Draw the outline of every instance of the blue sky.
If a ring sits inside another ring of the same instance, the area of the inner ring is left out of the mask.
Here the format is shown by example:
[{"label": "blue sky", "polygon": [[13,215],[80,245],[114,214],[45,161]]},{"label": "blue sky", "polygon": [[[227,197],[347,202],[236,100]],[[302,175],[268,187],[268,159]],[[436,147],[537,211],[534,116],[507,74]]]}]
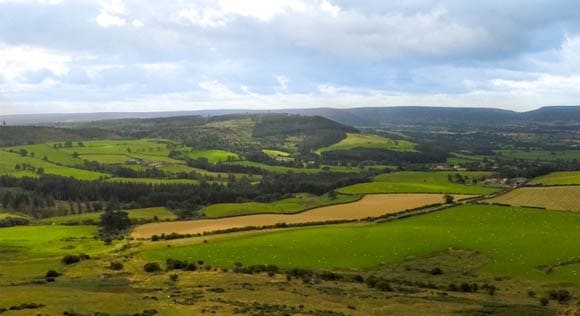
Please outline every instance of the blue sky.
[{"label": "blue sky", "polygon": [[118,0],[0,0],[0,114],[64,112],[140,111],[219,109],[386,106],[402,105],[487,106],[523,111],[545,105],[580,105],[580,2],[576,0],[527,0],[449,1],[319,0],[174,0],[154,1]]}]

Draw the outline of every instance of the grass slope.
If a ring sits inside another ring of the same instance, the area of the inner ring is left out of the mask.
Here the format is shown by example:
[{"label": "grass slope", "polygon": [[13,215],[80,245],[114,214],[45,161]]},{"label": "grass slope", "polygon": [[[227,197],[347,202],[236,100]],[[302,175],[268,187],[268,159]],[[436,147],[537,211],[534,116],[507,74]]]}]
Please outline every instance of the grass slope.
[{"label": "grass slope", "polygon": [[580,184],[580,171],[571,171],[569,172],[554,172],[547,175],[538,177],[534,179],[534,182],[543,184],[548,185],[571,185]]},{"label": "grass slope", "polygon": [[532,150],[528,151],[524,150],[499,150],[495,152],[501,157],[511,159],[534,160],[545,161],[568,160],[580,159],[580,150],[567,150],[559,151],[537,150]]},{"label": "grass slope", "polygon": [[561,210],[580,211],[580,186],[556,186],[554,187],[525,187],[510,191],[509,193],[487,200],[487,202],[508,204],[515,206],[538,206],[553,210]]},{"label": "grass slope", "polygon": [[[458,173],[456,172],[434,172],[405,171],[385,174],[374,177],[373,182],[356,184],[339,189],[339,193],[350,194],[391,193],[452,193],[482,195],[489,194],[497,191],[497,188],[487,187],[475,185],[468,185],[450,182],[448,176]],[[459,172],[464,177],[476,178],[490,175],[492,173],[486,172]]]},{"label": "grass slope", "polygon": [[0,150],[0,174],[10,175],[18,177],[24,176],[37,177],[36,173],[30,170],[23,171],[16,170],[14,166],[23,164],[32,165],[35,169],[42,168],[46,174],[59,175],[69,177],[73,177],[80,180],[96,180],[102,177],[108,177],[109,175],[102,173],[62,166],[57,165],[37,158],[28,157],[23,157],[17,154]]},{"label": "grass slope", "polygon": [[[167,258],[194,259],[205,259],[209,264],[230,267],[237,261],[248,265],[268,263],[288,267],[328,268],[332,267],[345,268],[370,267],[385,263],[400,262],[410,257],[425,255],[452,247],[477,250],[492,259],[484,268],[485,272],[523,278],[580,283],[580,264],[572,265],[562,268],[556,268],[548,275],[536,268],[541,265],[552,265],[562,261],[580,258],[580,244],[576,242],[580,236],[580,216],[572,213],[552,212],[531,209],[480,205],[465,205],[443,211],[382,224],[354,225],[298,229],[243,236],[238,238],[188,246],[151,250],[143,254],[150,260],[163,260]],[[538,251],[539,245],[551,245]]]},{"label": "grass slope", "polygon": [[188,152],[188,156],[192,159],[205,158],[211,163],[215,163],[228,161],[233,160],[238,160],[240,159],[239,155],[235,154],[235,153],[223,150],[213,149],[208,149],[206,150],[196,150],[189,153]]},{"label": "grass slope", "polygon": [[0,229],[0,257],[0,264],[7,259],[14,260],[24,258],[33,258],[55,256],[60,256],[64,253],[96,253],[106,248],[101,240],[92,238],[96,233],[98,228],[95,226],[74,226],[45,225],[41,226],[20,226]]},{"label": "grass slope", "polygon": [[338,150],[347,150],[357,148],[376,148],[397,151],[409,152],[410,151],[415,151],[415,144],[405,140],[393,140],[379,135],[367,134],[347,133],[347,137],[339,142],[330,146],[324,147],[315,151],[319,154],[323,152]]},{"label": "grass slope", "polygon": [[242,203],[225,203],[215,204],[201,209],[207,218],[217,218],[244,215],[255,214],[272,213],[287,214],[296,213],[308,209],[321,206],[344,203],[351,202],[357,200],[360,196],[350,195],[338,195],[336,199],[332,199],[325,195],[320,197],[308,194],[299,194],[293,197],[269,203],[252,202]]},{"label": "grass slope", "polygon": [[[163,207],[154,207],[150,208],[127,210],[130,219],[141,220],[153,220],[155,216],[160,220],[173,220],[177,218],[175,214]],[[91,220],[96,223],[98,223],[103,212],[93,212],[91,213],[77,214],[73,215],[53,217],[42,219],[34,222],[34,224],[48,225],[57,224],[57,225],[70,223],[71,222],[81,222]]]}]

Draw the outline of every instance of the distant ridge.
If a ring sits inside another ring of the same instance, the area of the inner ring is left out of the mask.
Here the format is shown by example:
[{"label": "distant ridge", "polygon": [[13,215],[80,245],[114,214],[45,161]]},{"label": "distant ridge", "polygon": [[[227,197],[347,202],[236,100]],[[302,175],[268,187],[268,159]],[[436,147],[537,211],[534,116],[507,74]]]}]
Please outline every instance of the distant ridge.
[{"label": "distant ridge", "polygon": [[467,123],[477,125],[499,124],[523,122],[551,123],[560,122],[565,124],[580,125],[580,106],[555,106],[543,107],[533,111],[521,112],[493,108],[447,107],[395,106],[397,107],[370,107],[341,109],[329,108],[264,110],[206,110],[155,112],[117,112],[95,113],[47,114],[29,114],[0,116],[0,121],[5,121],[7,125],[56,125],[64,123],[135,118],[140,119],[185,116],[214,116],[232,114],[251,114],[284,113],[312,116],[321,116],[346,125],[361,127],[378,127],[393,124],[440,124]]}]

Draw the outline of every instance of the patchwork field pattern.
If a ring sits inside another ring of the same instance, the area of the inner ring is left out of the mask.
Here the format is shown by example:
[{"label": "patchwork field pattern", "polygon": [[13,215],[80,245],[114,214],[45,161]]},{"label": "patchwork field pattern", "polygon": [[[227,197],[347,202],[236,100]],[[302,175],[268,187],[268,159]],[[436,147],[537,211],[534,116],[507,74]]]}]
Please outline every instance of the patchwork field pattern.
[{"label": "patchwork field pattern", "polygon": [[[562,281],[580,284],[580,264],[562,265],[558,263],[580,259],[580,245],[577,241],[580,237],[580,216],[574,213],[554,212],[523,208],[479,205],[465,205],[442,211],[381,224],[347,225],[328,227],[304,228],[249,235],[201,244],[152,250],[144,254],[147,259],[162,260],[166,258],[178,258],[183,259],[204,258],[209,264],[228,267],[239,261],[249,265],[269,263],[287,267],[335,268],[357,268],[372,267],[380,264],[401,262],[407,258],[424,255],[450,248],[475,249],[491,259],[483,271],[499,275],[557,282]],[[553,270],[547,274],[540,266],[554,266]],[[550,245],[550,247],[542,247],[542,251],[537,251],[539,245]]]},{"label": "patchwork field pattern", "polygon": [[[382,195],[368,195],[355,202],[321,207],[295,214],[288,215],[263,214],[231,217],[227,218],[146,224],[136,227],[131,234],[136,238],[147,238],[155,235],[175,233],[186,234],[200,234],[206,232],[251,226],[268,226],[283,223],[289,224],[330,221],[363,219],[369,217],[376,217],[387,214],[396,213],[406,210],[443,202],[443,195],[435,194],[386,194]],[[457,195],[456,200],[466,198],[471,196]]]}]

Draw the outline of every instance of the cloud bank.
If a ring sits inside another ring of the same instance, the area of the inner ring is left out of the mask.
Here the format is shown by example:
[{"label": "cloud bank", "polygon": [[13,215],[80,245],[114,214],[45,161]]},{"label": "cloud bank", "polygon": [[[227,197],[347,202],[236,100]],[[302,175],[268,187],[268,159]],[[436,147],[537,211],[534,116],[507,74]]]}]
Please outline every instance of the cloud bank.
[{"label": "cloud bank", "polygon": [[415,0],[398,3],[374,0],[349,1],[343,0],[206,0],[194,1],[178,0],[156,1],[118,0],[0,0],[0,114],[62,112],[191,110],[223,108],[257,108],[344,107],[406,105],[491,106],[523,111],[545,105],[580,104],[580,2],[573,0],[486,1],[482,3],[454,0],[441,1]]}]

